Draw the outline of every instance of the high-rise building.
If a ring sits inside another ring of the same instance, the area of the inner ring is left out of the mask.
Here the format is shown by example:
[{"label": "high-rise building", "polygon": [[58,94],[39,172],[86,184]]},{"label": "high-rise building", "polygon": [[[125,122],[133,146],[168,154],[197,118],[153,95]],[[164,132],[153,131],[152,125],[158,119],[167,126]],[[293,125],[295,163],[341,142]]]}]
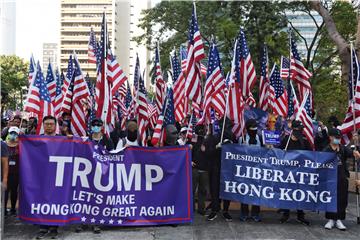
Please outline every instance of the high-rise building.
[{"label": "high-rise building", "polygon": [[113,0],[61,0],[61,16],[60,23],[61,21],[60,32],[60,67],[62,71],[66,71],[69,55],[75,52],[80,63],[84,74],[89,73],[90,78],[95,79],[96,75],[96,65],[88,62],[88,48],[89,34],[92,26],[98,41],[100,36],[102,18],[104,10],[106,13],[107,23],[110,43],[113,42],[112,36],[113,36]]},{"label": "high-rise building", "polygon": [[58,55],[58,44],[56,43],[43,43],[43,71],[47,71],[46,70],[50,61],[50,64],[51,62],[54,72],[57,67]]},{"label": "high-rise building", "polygon": [[16,4],[15,0],[13,1],[0,1],[0,55],[14,55],[15,53],[16,35]]}]

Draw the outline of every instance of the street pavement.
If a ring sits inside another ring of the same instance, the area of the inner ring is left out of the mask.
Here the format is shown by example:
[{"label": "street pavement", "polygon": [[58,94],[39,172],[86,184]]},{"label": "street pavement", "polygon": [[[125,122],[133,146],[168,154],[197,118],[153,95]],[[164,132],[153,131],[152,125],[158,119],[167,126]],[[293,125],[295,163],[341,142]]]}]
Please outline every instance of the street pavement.
[{"label": "street pavement", "polygon": [[[323,227],[327,221],[324,217],[324,213],[310,212],[306,212],[306,218],[311,221],[311,226],[306,226],[302,225],[296,221],[296,213],[292,213],[290,221],[284,224],[279,223],[280,214],[273,210],[261,211],[262,222],[256,223],[252,221],[242,223],[239,219],[239,204],[235,203],[231,203],[231,210],[230,212],[234,219],[232,222],[226,222],[220,214],[214,221],[210,222],[206,221],[205,217],[195,213],[193,224],[178,225],[177,227],[168,226],[146,227],[120,227],[104,228],[101,234],[94,234],[89,230],[79,233],[75,233],[75,226],[59,227],[59,239],[74,240],[100,239],[103,240],[141,240],[184,239],[188,240],[193,239],[210,239],[214,240],[221,239],[303,239],[307,240],[318,239],[332,240],[333,239],[360,240],[360,226],[356,222],[356,198],[354,194],[349,194],[349,205],[347,211],[347,219],[343,222],[348,229],[344,232],[337,229],[327,230]],[[34,238],[39,228],[29,224],[23,223],[15,217],[7,217],[5,221],[5,234],[2,239],[15,240],[35,239]]]}]

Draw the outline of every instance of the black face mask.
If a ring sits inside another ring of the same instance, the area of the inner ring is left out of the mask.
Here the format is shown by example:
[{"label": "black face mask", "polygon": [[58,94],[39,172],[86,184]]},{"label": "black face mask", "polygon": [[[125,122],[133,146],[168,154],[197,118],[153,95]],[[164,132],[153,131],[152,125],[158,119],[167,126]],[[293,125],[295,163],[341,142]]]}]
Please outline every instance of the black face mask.
[{"label": "black face mask", "polygon": [[293,130],[293,135],[298,139],[302,139],[303,133],[302,135],[302,130]]},{"label": "black face mask", "polygon": [[137,131],[128,131],[127,136],[128,140],[132,142],[136,140],[137,138]]}]

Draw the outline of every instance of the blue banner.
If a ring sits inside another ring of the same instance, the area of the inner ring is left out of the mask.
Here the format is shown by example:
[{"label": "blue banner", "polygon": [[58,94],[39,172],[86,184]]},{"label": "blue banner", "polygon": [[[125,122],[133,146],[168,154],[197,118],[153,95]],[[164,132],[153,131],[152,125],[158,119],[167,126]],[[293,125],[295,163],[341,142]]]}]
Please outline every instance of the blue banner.
[{"label": "blue banner", "polygon": [[75,138],[40,136],[20,136],[20,204],[19,218],[24,221],[37,224],[56,225],[64,225],[73,223],[96,224],[116,226],[172,224],[192,222],[193,216],[191,165],[191,153],[188,146],[179,146],[159,148],[130,147],[118,154],[111,154],[105,150],[89,141],[84,141],[80,138]]},{"label": "blue banner", "polygon": [[335,153],[306,151],[285,151],[274,148],[270,149],[253,146],[229,144],[222,146],[220,193],[221,198],[236,201],[243,203],[270,207],[274,208],[337,212],[337,159]]}]

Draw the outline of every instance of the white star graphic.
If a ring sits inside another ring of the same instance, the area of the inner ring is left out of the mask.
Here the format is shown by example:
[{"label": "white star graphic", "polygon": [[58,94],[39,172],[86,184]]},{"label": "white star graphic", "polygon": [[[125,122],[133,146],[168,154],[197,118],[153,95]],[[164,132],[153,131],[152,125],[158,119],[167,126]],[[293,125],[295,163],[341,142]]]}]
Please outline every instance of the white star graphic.
[{"label": "white star graphic", "polygon": [[91,223],[95,223],[96,221],[93,217],[91,220]]},{"label": "white star graphic", "polygon": [[98,149],[98,146],[96,145],[95,144],[94,149]]},{"label": "white star graphic", "polygon": [[81,220],[83,222],[87,221],[86,220],[86,217],[82,217]]},{"label": "white star graphic", "polygon": [[109,224],[113,224],[114,220],[110,219],[109,222]]},{"label": "white star graphic", "polygon": [[122,224],[123,221],[120,219],[116,222],[118,222],[118,224]]},{"label": "white star graphic", "polygon": [[105,220],[101,219],[100,222],[100,224],[104,224],[105,222]]}]

